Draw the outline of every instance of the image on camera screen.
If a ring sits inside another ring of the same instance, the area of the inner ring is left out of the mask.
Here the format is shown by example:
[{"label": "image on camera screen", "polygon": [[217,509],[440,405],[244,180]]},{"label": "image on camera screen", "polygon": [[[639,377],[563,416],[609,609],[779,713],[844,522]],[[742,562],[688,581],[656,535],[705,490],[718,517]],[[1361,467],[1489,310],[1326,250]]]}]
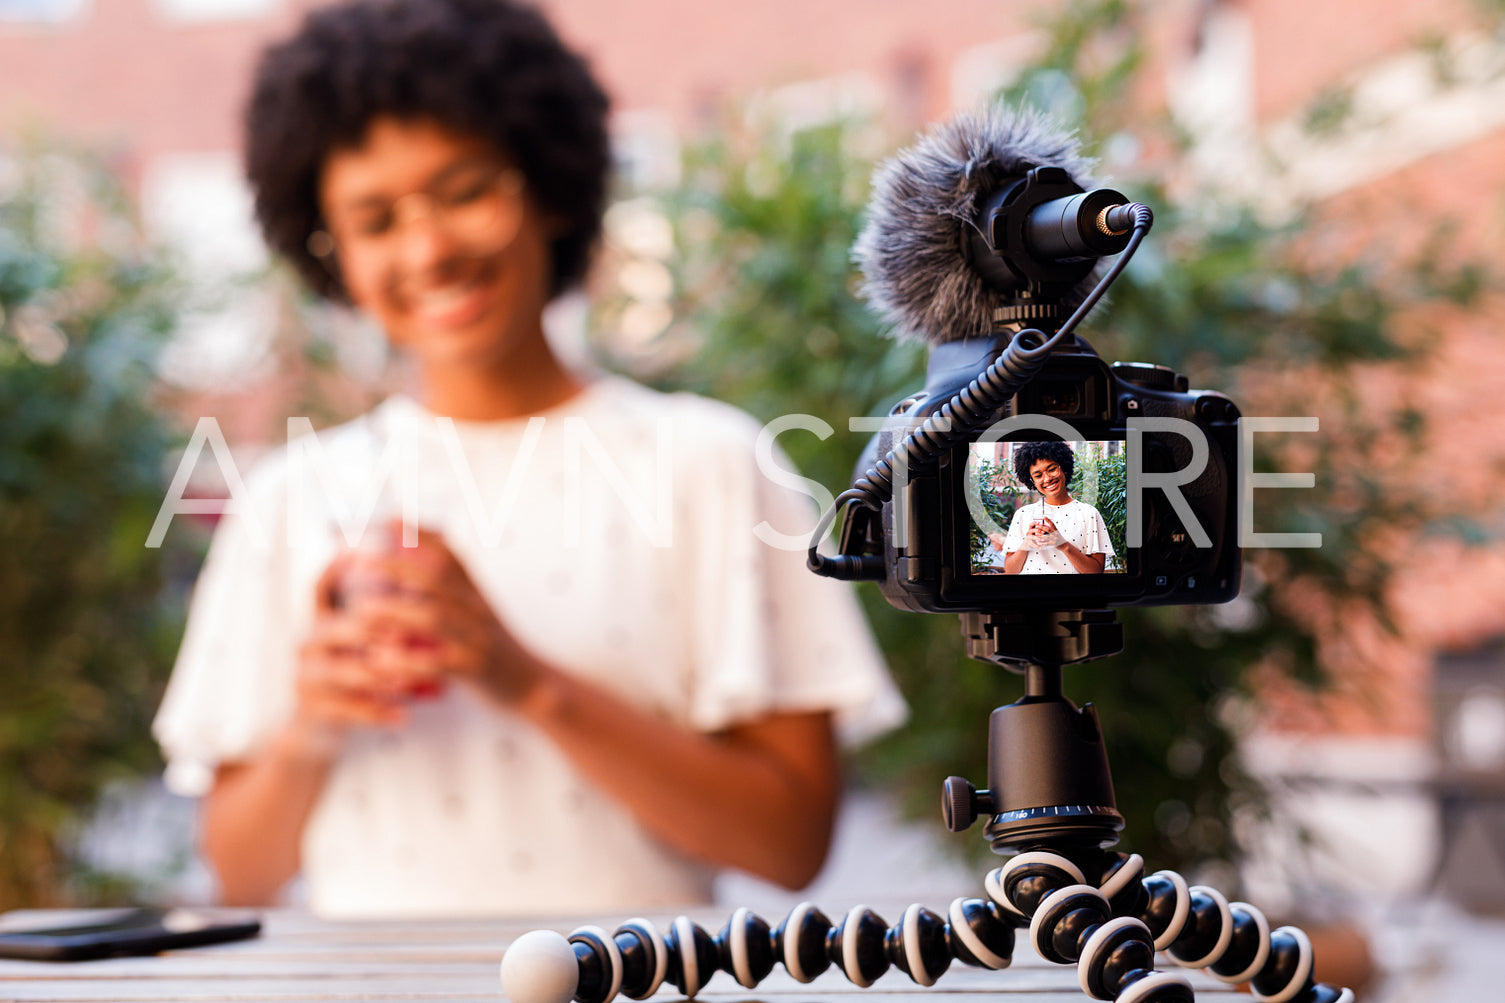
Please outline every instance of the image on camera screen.
[{"label": "image on camera screen", "polygon": [[967,503],[971,513],[970,570],[973,575],[1123,573],[1126,568],[1125,530],[1127,493],[1124,441],[1014,441],[971,444],[966,471]]}]

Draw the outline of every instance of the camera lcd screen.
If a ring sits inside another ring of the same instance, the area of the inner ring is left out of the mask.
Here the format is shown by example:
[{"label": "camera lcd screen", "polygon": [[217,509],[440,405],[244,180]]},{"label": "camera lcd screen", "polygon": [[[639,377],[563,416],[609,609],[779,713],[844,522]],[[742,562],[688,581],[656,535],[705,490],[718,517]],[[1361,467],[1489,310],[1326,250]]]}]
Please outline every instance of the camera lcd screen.
[{"label": "camera lcd screen", "polygon": [[970,571],[973,576],[1014,575],[1124,574],[1127,567],[1126,533],[1127,489],[1125,441],[1121,440],[1081,441],[1003,441],[971,444],[965,474],[966,500],[970,515]]}]

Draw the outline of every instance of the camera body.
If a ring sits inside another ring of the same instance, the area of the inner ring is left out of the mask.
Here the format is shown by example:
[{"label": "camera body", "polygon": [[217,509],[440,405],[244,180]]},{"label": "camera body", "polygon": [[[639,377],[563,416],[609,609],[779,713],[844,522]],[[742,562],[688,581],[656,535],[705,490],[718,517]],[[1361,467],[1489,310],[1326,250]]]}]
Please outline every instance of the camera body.
[{"label": "camera body", "polygon": [[[881,589],[891,605],[912,611],[965,613],[1018,609],[1072,609],[1227,602],[1239,593],[1241,554],[1237,541],[1238,408],[1220,392],[1189,389],[1186,378],[1165,367],[1135,363],[1108,365],[1079,338],[1050,355],[1043,368],[998,413],[994,423],[924,467],[901,473],[879,519],[848,528],[867,535],[860,548],[883,559]],[[949,341],[933,348],[924,391],[899,403],[858,467],[865,470],[920,422],[936,412],[995,359],[1014,333],[1005,330],[994,337]],[[1078,536],[1092,528],[1115,539],[1103,557],[1104,573],[1043,573],[1045,564],[1026,563],[1021,574],[1007,554],[1034,548],[1021,542],[1028,527],[1051,515]],[[1069,506],[1051,506],[1012,476],[1009,458],[1021,442],[1058,441],[1073,437],[1077,484],[1094,496],[1072,499]],[[1008,526],[990,520],[989,492],[1014,514]]]}]

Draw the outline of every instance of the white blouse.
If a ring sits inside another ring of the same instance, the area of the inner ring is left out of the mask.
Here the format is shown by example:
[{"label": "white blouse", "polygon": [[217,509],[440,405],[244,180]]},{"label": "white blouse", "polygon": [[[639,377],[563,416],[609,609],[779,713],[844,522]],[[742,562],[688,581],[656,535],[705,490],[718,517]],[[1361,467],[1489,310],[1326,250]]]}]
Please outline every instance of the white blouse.
[{"label": "white blouse", "polygon": [[[1028,527],[1037,520],[1048,517],[1063,538],[1085,555],[1104,554],[1111,565],[1115,552],[1104,521],[1096,507],[1074,499],[1063,505],[1052,505],[1042,500],[1022,506],[1015,512],[1006,536],[1002,554],[1022,550]],[[1020,574],[1078,574],[1068,557],[1058,548],[1029,550]]]},{"label": "white blouse", "polygon": [[[223,519],[194,593],[187,632],[154,731],[168,760],[167,784],[181,794],[206,793],[218,764],[252,757],[294,710],[295,651],[311,627],[314,583],[340,547],[351,545],[367,515],[373,524],[405,507],[410,520],[440,531],[512,632],[541,657],[680,725],[710,732],[773,712],[832,709],[845,738],[865,737],[902,720],[904,709],[848,587],[806,571],[803,551],[770,547],[754,531],[762,522],[781,534],[808,535],[816,518],[809,499],[770,482],[755,462],[756,422],[728,406],[687,394],[663,395],[618,378],[603,378],[564,404],[531,419],[470,423],[436,419],[408,398],[396,397],[354,422],[295,441],[258,466],[247,481],[250,513]],[[712,872],[655,839],[606,793],[588,784],[554,745],[526,723],[451,685],[439,699],[415,703],[406,728],[353,733],[304,832],[302,861],[311,908],[332,916],[505,915],[640,909],[709,900]]]}]

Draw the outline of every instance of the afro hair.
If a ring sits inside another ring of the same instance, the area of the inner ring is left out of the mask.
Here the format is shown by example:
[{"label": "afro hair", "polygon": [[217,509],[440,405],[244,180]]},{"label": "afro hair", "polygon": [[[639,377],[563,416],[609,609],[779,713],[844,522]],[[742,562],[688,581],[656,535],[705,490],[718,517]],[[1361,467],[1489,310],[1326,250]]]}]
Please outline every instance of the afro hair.
[{"label": "afro hair", "polygon": [[1021,484],[1031,490],[1037,490],[1030,474],[1030,469],[1037,462],[1043,459],[1052,461],[1061,467],[1067,484],[1071,481],[1074,473],[1074,452],[1067,443],[1059,441],[1023,442],[1014,451],[1012,456],[1014,473]]},{"label": "afro hair", "polygon": [[309,250],[309,238],[324,226],[317,193],[323,169],[333,151],[358,147],[375,118],[424,119],[488,141],[522,170],[535,206],[561,226],[551,245],[553,295],[582,281],[601,228],[611,160],[606,124],[608,99],[581,57],[566,48],[540,13],[510,0],[357,0],[312,10],[294,36],[265,50],[256,69],[246,116],[246,167],[257,217],[269,246],[290,260],[315,292],[336,300],[349,299],[339,279]]}]

